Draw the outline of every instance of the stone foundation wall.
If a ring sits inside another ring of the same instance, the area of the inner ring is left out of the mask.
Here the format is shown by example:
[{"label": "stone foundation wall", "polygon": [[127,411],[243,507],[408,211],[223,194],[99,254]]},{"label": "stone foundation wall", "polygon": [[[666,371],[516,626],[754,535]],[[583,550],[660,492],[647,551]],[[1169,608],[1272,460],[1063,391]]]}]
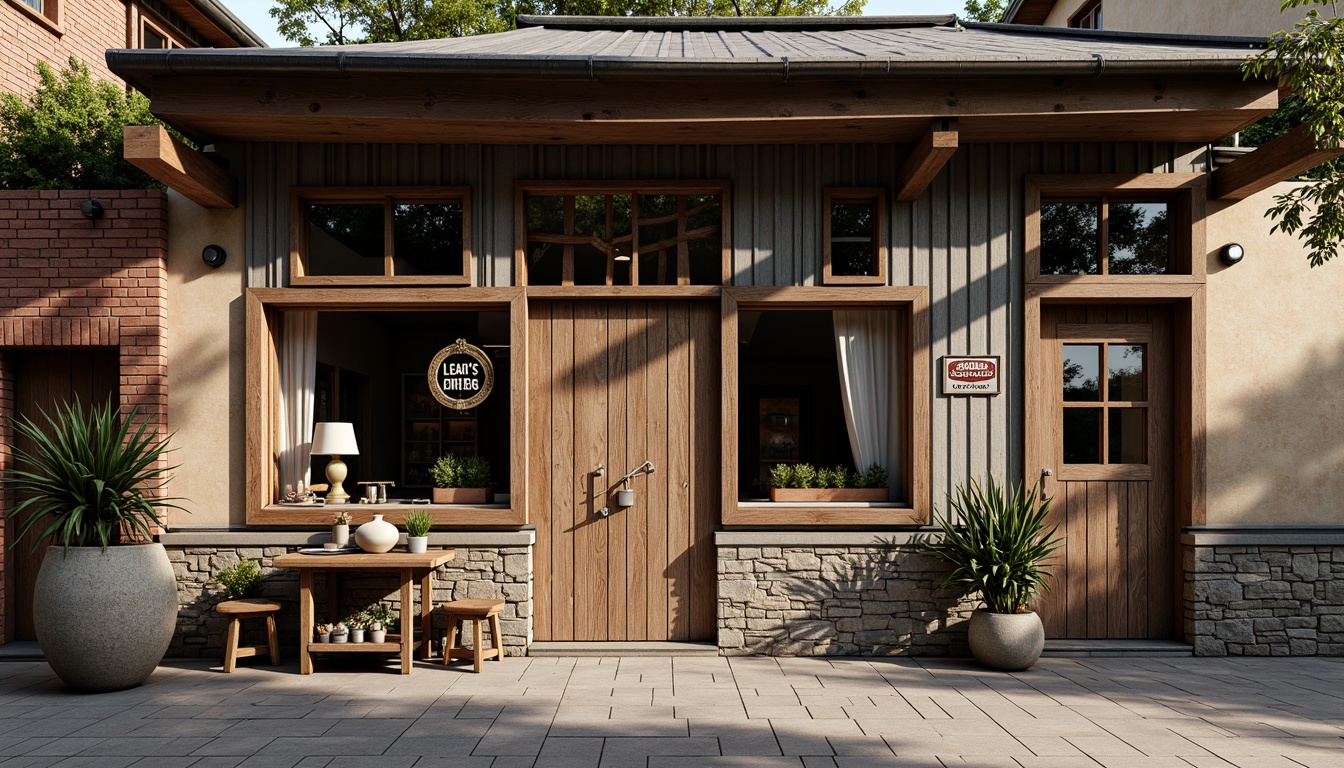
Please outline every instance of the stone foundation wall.
[{"label": "stone foundation wall", "polygon": [[718,551],[718,642],[723,655],[827,656],[832,655],[887,656],[902,655],[923,656],[968,655],[962,622],[969,618],[975,604],[953,598],[938,587],[947,573],[942,563],[919,554],[913,544],[822,546],[799,544],[774,546],[732,545],[733,536],[720,536]]},{"label": "stone foundation wall", "polygon": [[[257,561],[268,575],[264,595],[283,604],[278,620],[282,656],[292,656],[299,643],[298,572],[291,569],[274,569],[272,559],[298,546],[166,546],[177,577],[179,606],[178,625],[168,657],[222,657],[227,620],[214,612],[214,605],[228,597],[215,577],[218,572],[246,558]],[[435,570],[432,586],[434,604],[463,598],[502,599],[508,603],[500,617],[506,655],[524,655],[532,637],[532,566],[530,547],[458,547],[455,559]],[[400,609],[400,596],[395,577],[390,574],[345,574],[340,577],[339,616],[331,617],[324,579],[320,574],[315,580],[315,606],[318,624],[340,618],[381,601]],[[245,644],[264,643],[264,622],[248,621],[243,623]],[[441,611],[434,612],[434,643],[446,634],[447,622]],[[419,585],[411,590],[419,607]]]},{"label": "stone foundation wall", "polygon": [[1197,656],[1277,656],[1344,655],[1344,545],[1299,545],[1193,546],[1188,543],[1184,550],[1185,633]]}]

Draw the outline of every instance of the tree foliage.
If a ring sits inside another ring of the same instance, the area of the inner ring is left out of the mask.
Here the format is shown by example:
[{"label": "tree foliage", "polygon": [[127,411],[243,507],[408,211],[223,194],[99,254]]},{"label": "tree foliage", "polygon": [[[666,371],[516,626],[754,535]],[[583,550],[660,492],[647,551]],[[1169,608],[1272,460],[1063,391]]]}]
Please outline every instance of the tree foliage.
[{"label": "tree foliage", "polygon": [[[1275,79],[1293,92],[1297,105],[1293,107],[1294,114],[1284,114],[1280,120],[1305,123],[1319,146],[1337,146],[1344,138],[1344,19],[1339,18],[1336,3],[1331,0],[1283,0],[1281,11],[1318,5],[1329,6],[1331,17],[1323,16],[1318,8],[1310,7],[1305,18],[1294,25],[1292,30],[1281,32],[1270,38],[1266,50],[1243,64],[1244,76]],[[1271,230],[1297,235],[1307,246],[1309,263],[1315,268],[1338,255],[1344,238],[1344,168],[1337,162],[1315,174],[1317,181],[1299,185],[1279,196],[1266,214],[1277,222]]]},{"label": "tree foliage", "polygon": [[94,81],[87,66],[71,56],[66,68],[57,73],[46,62],[37,62],[40,84],[26,99],[14,94],[0,94],[0,189],[108,189],[160,187],[153,179],[123,159],[123,126],[161,124],[150,112],[149,101],[144,95],[108,81]]},{"label": "tree foliage", "polygon": [[477,35],[514,29],[518,15],[665,16],[756,16],[859,15],[866,0],[791,0],[516,0],[278,0],[270,12],[280,33],[288,40],[304,46],[406,41]]},{"label": "tree foliage", "polygon": [[964,18],[974,21],[996,23],[1002,19],[1009,4],[1008,0],[966,0],[964,10]]}]

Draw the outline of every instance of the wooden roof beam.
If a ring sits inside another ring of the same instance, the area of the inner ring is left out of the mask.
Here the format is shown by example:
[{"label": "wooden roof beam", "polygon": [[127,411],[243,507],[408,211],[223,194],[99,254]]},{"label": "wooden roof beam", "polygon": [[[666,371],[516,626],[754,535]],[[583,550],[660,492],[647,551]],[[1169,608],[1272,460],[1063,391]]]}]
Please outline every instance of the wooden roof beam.
[{"label": "wooden roof beam", "polygon": [[236,185],[232,176],[204,156],[173,137],[161,126],[124,126],[124,155],[126,160],[168,187],[206,208],[236,208]]},{"label": "wooden roof beam", "polygon": [[1323,148],[1317,146],[1306,125],[1302,125],[1212,172],[1211,194],[1214,199],[1244,199],[1277,183],[1290,178],[1344,154],[1344,146],[1337,140],[1330,146]]},{"label": "wooden roof beam", "polygon": [[957,117],[940,117],[935,118],[904,164],[898,176],[894,199],[900,201],[912,201],[918,199],[957,150],[959,142]]}]

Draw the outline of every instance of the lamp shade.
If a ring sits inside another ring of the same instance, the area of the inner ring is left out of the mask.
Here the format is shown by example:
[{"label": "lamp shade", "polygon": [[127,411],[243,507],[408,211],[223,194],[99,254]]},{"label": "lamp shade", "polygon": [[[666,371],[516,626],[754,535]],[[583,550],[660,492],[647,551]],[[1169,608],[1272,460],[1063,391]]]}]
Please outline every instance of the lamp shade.
[{"label": "lamp shade", "polygon": [[315,424],[310,454],[315,455],[339,456],[358,455],[359,452],[352,423],[336,422],[320,422]]}]

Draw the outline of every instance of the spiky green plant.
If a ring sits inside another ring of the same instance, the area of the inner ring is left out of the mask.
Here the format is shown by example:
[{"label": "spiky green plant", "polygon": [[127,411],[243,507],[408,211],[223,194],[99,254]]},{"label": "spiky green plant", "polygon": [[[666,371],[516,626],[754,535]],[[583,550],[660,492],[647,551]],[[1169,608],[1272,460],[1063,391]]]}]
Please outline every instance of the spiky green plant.
[{"label": "spiky green plant", "polygon": [[404,523],[408,536],[413,537],[423,537],[427,535],[433,524],[433,516],[428,510],[412,510],[405,515],[404,519]]},{"label": "spiky green plant", "polygon": [[23,517],[18,539],[38,528],[34,549],[42,542],[60,543],[66,549],[72,546],[100,546],[104,549],[123,540],[151,539],[151,527],[163,524],[161,514],[168,509],[185,510],[175,502],[183,499],[157,495],[167,484],[167,473],[177,467],[157,468],[158,461],[169,449],[169,438],[159,439],[148,419],[136,420],[137,409],[133,408],[125,419],[119,419],[110,397],[102,406],[83,407],[79,399],[56,407],[53,414],[41,413],[46,424],[43,428],[26,417],[13,422],[14,431],[31,444],[31,451],[16,447],[11,448],[17,465],[0,476],[0,484],[22,499],[7,515]]},{"label": "spiky green plant", "polygon": [[942,539],[924,545],[923,552],[951,564],[952,569],[942,585],[964,595],[979,593],[989,611],[997,613],[1023,613],[1038,592],[1048,591],[1050,565],[1044,562],[1059,546],[1061,539],[1055,537],[1057,526],[1046,529],[1045,521],[1049,513],[1050,498],[1039,498],[1035,487],[1028,493],[1021,484],[1001,486],[990,476],[983,487],[973,479],[968,486],[959,485],[948,497],[948,514],[934,518],[942,533]]}]

